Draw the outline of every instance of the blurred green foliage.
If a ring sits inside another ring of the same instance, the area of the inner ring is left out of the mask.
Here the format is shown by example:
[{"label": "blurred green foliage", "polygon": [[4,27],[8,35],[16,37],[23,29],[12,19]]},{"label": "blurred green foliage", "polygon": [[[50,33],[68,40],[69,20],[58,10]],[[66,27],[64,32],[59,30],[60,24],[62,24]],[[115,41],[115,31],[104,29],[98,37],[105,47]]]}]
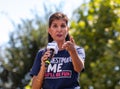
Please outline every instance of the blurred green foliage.
[{"label": "blurred green foliage", "polygon": [[86,72],[81,73],[80,78],[81,89],[116,89],[120,88],[120,44],[120,1],[118,0],[92,0],[88,3],[86,3],[79,7],[74,13],[74,16],[75,14],[77,20],[71,22],[71,33],[76,41],[78,45],[80,45],[84,47],[86,52],[85,71]]},{"label": "blurred green foliage", "polygon": [[[32,66],[37,52],[40,48],[44,47],[47,43],[47,23],[43,21],[46,19],[47,21],[47,18],[40,17],[37,13],[33,11],[34,17],[33,19],[21,19],[21,23],[19,24],[15,24],[14,27],[14,31],[10,33],[10,36],[8,44],[6,48],[6,54],[5,52],[6,60],[3,61],[2,64],[1,68],[4,70],[0,72],[0,81],[1,79],[0,86],[4,89],[15,89],[19,88],[22,89],[29,83],[30,79],[29,72]],[[50,14],[50,12],[46,12],[46,15]]]}]

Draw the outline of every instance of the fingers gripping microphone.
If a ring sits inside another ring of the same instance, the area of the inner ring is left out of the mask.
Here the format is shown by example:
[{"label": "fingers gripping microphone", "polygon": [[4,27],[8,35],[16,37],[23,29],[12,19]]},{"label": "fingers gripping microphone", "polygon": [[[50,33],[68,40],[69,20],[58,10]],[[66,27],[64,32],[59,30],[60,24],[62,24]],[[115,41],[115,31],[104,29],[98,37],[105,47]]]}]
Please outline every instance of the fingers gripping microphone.
[{"label": "fingers gripping microphone", "polygon": [[45,67],[49,67],[47,66],[49,65],[52,58],[54,54],[54,49],[50,49],[50,55],[46,61],[45,62]]},{"label": "fingers gripping microphone", "polygon": [[50,63],[51,58],[52,60],[53,55],[58,53],[58,46],[56,42],[54,41],[50,43],[48,43],[47,48],[48,49],[50,49],[50,56],[48,58],[45,62],[45,67],[49,67],[48,66]]}]

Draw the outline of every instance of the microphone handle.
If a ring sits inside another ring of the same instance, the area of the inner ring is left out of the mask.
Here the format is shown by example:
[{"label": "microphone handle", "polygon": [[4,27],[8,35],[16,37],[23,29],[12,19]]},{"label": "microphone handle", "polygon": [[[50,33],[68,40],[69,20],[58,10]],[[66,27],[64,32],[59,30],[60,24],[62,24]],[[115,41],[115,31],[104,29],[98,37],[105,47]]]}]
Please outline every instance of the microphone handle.
[{"label": "microphone handle", "polygon": [[50,58],[48,58],[45,62],[45,67],[49,67],[48,66],[50,63]]},{"label": "microphone handle", "polygon": [[48,66],[50,63],[51,58],[52,59],[54,52],[54,50],[52,49],[50,49],[50,57],[48,57],[48,58],[45,62],[45,67],[49,67]]}]

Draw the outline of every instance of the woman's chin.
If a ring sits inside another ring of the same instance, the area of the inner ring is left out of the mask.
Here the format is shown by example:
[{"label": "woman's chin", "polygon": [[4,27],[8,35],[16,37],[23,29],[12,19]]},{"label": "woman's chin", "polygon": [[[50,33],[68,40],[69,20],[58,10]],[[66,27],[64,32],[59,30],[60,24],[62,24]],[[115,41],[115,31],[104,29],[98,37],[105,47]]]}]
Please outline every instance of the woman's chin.
[{"label": "woman's chin", "polygon": [[56,39],[57,42],[63,42],[65,40],[63,39]]}]

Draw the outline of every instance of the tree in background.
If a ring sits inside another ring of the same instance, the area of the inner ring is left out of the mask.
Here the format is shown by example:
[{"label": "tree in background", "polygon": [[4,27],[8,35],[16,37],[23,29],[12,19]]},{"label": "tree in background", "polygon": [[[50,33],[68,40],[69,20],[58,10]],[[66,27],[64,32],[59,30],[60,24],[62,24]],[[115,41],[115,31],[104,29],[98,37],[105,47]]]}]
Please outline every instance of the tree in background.
[{"label": "tree in background", "polygon": [[47,24],[45,24],[41,23],[40,18],[36,17],[38,18],[34,18],[34,20],[22,20],[22,24],[18,24],[16,27],[16,30],[10,34],[10,38],[8,48],[6,48],[7,52],[7,53],[8,62],[3,65],[7,68],[8,72],[7,76],[10,83],[11,82],[14,83],[10,85],[13,86],[10,88],[16,89],[18,86],[20,89],[24,89],[22,88],[29,82],[26,80],[29,80],[28,73],[30,70],[31,66],[33,63],[35,56],[37,52],[40,48],[44,47],[44,46],[47,42],[47,36],[46,32],[47,28]]},{"label": "tree in background", "polygon": [[80,76],[80,84],[82,89],[120,89],[120,1],[118,0],[90,0],[90,2],[88,3],[86,3],[79,7],[74,13],[74,14],[76,20],[72,21],[71,26],[71,32],[75,39],[78,45],[80,45],[84,47],[86,52],[85,70]]}]

